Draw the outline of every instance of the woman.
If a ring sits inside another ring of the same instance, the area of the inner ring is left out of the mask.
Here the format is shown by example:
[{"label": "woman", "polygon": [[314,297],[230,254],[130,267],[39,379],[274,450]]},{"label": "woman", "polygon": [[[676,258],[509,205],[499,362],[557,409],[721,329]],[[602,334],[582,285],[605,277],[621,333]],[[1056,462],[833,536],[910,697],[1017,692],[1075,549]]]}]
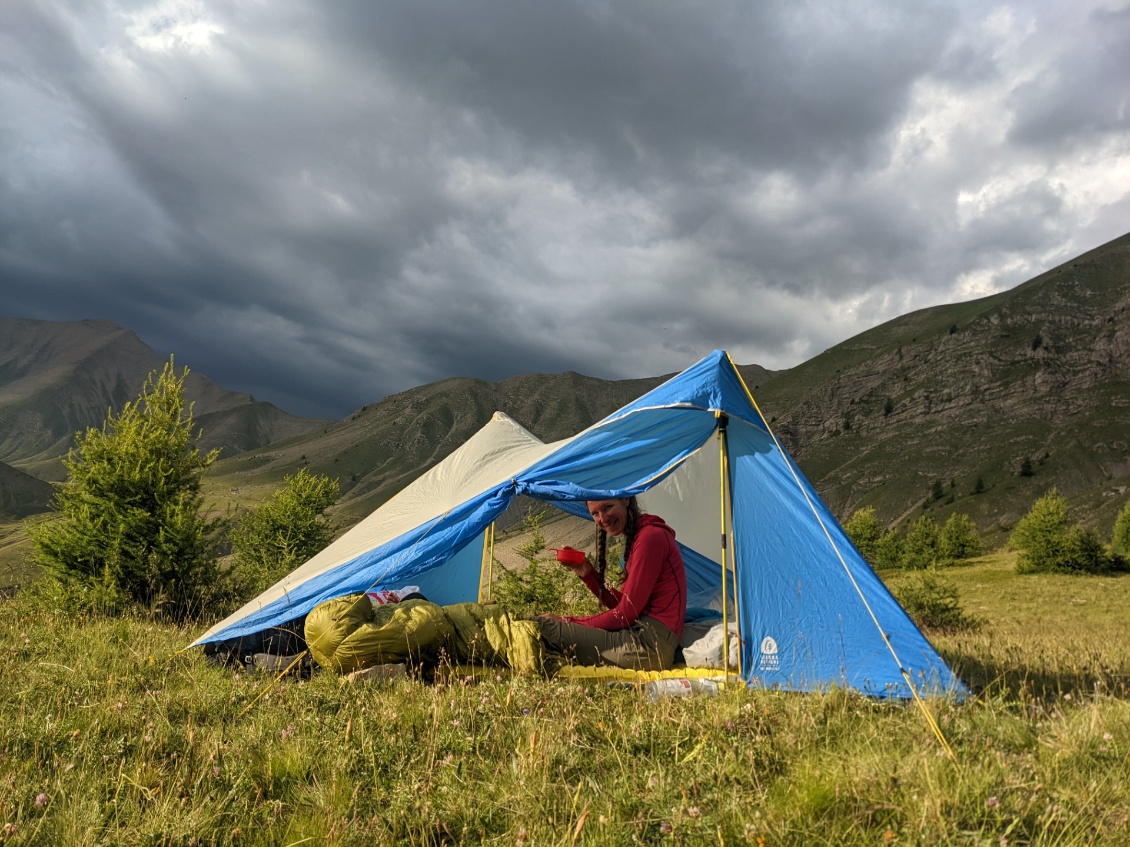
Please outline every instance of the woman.
[{"label": "woman", "polygon": [[[547,654],[547,669],[568,660],[585,665],[607,665],[642,670],[671,669],[682,632],[686,609],[686,581],[684,564],[672,529],[659,517],[642,514],[634,497],[587,502],[587,506],[598,528],[596,568],[587,558],[580,564],[567,564],[608,610],[595,615],[580,617],[545,615],[538,617]],[[625,536],[624,553],[626,579],[620,591],[605,585],[607,535]]]}]

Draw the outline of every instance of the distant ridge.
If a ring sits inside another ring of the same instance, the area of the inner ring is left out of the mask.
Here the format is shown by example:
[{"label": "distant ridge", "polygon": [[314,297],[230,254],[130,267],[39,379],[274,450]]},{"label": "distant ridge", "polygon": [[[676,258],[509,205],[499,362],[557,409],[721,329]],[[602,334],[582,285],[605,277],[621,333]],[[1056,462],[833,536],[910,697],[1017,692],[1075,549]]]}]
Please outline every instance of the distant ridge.
[{"label": "distant ridge", "polygon": [[[139,395],[149,373],[162,368],[166,361],[130,331],[105,320],[58,322],[2,317],[0,321],[0,460],[43,479],[58,480],[65,474],[58,460],[72,446],[74,433],[102,425],[110,408],[116,411]],[[250,395],[227,391],[191,369],[186,384],[186,396],[195,403],[195,417],[205,433],[202,448],[220,447],[229,455],[319,428],[324,422],[291,416],[269,403],[255,401]]]},{"label": "distant ridge", "polygon": [[31,476],[7,464],[0,462],[0,518],[22,518],[45,511],[48,507],[54,490],[51,484]]}]

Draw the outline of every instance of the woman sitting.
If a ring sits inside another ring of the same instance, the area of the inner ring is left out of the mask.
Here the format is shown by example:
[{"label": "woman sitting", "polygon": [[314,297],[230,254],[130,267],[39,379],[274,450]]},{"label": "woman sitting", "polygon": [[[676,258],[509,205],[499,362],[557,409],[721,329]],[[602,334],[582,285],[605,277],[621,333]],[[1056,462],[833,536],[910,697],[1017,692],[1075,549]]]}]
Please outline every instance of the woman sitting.
[{"label": "woman sitting", "polygon": [[[639,670],[664,670],[672,668],[682,632],[686,609],[686,581],[684,563],[675,540],[675,531],[657,516],[641,514],[635,497],[587,502],[587,506],[598,528],[596,567],[587,558],[576,564],[566,563],[608,610],[595,615],[566,617],[546,614],[538,617],[546,653],[546,668],[551,671],[568,660],[582,665],[606,665]],[[607,535],[624,536],[625,581],[620,591],[605,585]]]}]

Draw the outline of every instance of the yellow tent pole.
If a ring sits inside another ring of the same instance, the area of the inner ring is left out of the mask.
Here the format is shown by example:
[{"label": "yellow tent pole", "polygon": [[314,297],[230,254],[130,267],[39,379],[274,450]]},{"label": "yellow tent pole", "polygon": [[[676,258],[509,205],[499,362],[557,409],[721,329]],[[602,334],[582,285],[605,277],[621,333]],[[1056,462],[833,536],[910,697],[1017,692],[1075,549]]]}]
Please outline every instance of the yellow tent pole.
[{"label": "yellow tent pole", "polygon": [[[724,425],[720,430],[723,444],[722,457],[722,471],[726,496],[724,506],[726,519],[729,529],[727,538],[729,553],[729,568],[733,575],[731,591],[733,597],[735,622],[739,645],[743,644],[740,617],[740,600],[738,580],[738,570],[736,564],[736,545],[733,528],[733,500],[730,479],[727,429]],[[739,646],[738,665],[739,678],[744,678],[743,654]],[[729,634],[728,629],[724,631],[724,657],[728,651]],[[726,673],[729,674],[728,657]]]},{"label": "yellow tent pole", "polygon": [[720,452],[720,478],[719,482],[720,504],[720,525],[722,580],[722,615],[723,637],[722,651],[724,672],[728,677],[729,671],[728,608],[727,595],[727,557],[728,543],[726,481],[726,450],[725,421],[720,412],[716,412],[716,416],[719,420],[719,425],[717,429]]},{"label": "yellow tent pole", "polygon": [[[493,581],[493,569],[494,531],[495,525],[493,521],[484,534],[483,554],[481,562],[479,599],[480,604],[484,599],[490,600]],[[484,593],[482,577],[485,570],[486,576],[486,584]]]}]

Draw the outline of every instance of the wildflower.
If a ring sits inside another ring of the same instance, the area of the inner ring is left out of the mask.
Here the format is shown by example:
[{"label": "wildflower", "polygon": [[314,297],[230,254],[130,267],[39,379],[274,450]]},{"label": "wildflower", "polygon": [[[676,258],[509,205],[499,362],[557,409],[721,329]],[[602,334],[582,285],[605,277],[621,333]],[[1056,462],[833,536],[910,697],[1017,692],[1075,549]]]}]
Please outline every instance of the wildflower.
[{"label": "wildflower", "polygon": [[49,798],[46,793],[41,793],[36,796],[35,801],[34,801],[36,808],[42,808],[48,804]]},{"label": "wildflower", "polygon": [[527,830],[523,827],[518,830],[516,841],[518,847],[522,847],[526,840],[528,836]]},{"label": "wildflower", "polygon": [[8,823],[3,827],[2,833],[5,837],[9,837],[15,834],[17,830],[17,825],[14,823]]},{"label": "wildflower", "polygon": [[1113,737],[1111,733],[1105,731],[1102,736],[1102,740],[1107,742],[1111,741]]},{"label": "wildflower", "polygon": [[700,815],[700,809],[696,806],[692,806],[687,809],[687,815],[693,819],[697,819]]},{"label": "wildflower", "polygon": [[218,766],[214,766],[213,769],[213,776],[218,778],[221,774],[221,768]]},{"label": "wildflower", "polygon": [[989,808],[995,808],[999,806],[1000,802],[997,796],[994,795],[989,797],[986,801],[986,806]]},{"label": "wildflower", "polygon": [[999,843],[1000,847],[1007,847],[1008,843],[1008,838],[1004,835],[999,836]]},{"label": "wildflower", "polygon": [[286,728],[280,731],[280,740],[285,741],[293,734],[294,730],[293,725],[290,725]]},{"label": "wildflower", "polygon": [[452,727],[458,728],[460,725],[460,721],[457,719],[453,719],[451,723]]},{"label": "wildflower", "polygon": [[671,834],[672,830],[671,824],[663,820],[660,824],[659,830],[663,834]]}]

